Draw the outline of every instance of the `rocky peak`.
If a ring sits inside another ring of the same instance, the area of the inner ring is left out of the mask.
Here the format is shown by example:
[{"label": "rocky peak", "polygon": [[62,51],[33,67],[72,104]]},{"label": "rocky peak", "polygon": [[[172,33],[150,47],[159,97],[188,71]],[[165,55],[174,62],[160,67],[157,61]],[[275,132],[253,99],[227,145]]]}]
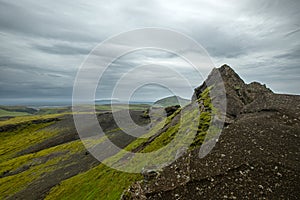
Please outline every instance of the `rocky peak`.
[{"label": "rocky peak", "polygon": [[224,64],[219,68],[215,68],[215,70],[218,70],[224,82],[233,86],[236,85],[241,85],[245,84],[243,80],[240,77],[231,67],[226,64]]},{"label": "rocky peak", "polygon": [[213,86],[219,85],[223,83],[227,89],[239,87],[246,84],[244,82],[239,76],[231,67],[226,64],[225,64],[218,68],[214,68],[210,73],[204,83],[195,89],[195,95],[192,97],[195,98],[199,98],[199,97],[204,90],[209,86],[215,85]]},{"label": "rocky peak", "polygon": [[[205,89],[211,85],[213,89],[225,86],[227,107],[226,114],[230,124],[222,129],[222,133],[213,149],[205,157],[199,158],[200,146],[187,152],[157,174],[151,170],[143,173],[145,180],[134,184],[128,189],[128,196],[123,196],[123,199],[220,199],[299,199],[300,193],[299,183],[300,163],[298,158],[300,150],[299,144],[300,140],[300,96],[292,95],[275,94],[264,85],[256,82],[246,84],[227,64],[219,68],[213,69],[205,83],[195,89],[194,98],[202,100],[197,102],[203,105],[207,97]],[[211,89],[210,99],[224,98],[224,93],[214,93]],[[176,125],[178,121],[174,117],[170,124]],[[221,74],[222,80],[218,79]]]},{"label": "rocky peak", "polygon": [[[257,82],[253,82],[247,85],[240,77],[231,67],[225,64],[218,68],[214,68],[205,81],[202,85],[195,89],[195,92],[193,96],[193,100],[198,99],[203,91],[209,86],[213,86],[216,91],[221,89],[224,86],[226,93],[227,108],[226,115],[229,120],[238,116],[245,105],[249,104],[262,95],[266,95],[273,92],[269,88]],[[220,98],[224,98],[221,95]]]}]

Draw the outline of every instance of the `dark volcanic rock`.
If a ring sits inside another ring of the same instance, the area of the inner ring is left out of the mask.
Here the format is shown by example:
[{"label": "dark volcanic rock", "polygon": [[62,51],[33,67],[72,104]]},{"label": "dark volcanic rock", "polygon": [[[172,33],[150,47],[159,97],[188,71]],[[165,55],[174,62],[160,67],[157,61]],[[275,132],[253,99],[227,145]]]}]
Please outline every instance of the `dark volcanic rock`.
[{"label": "dark volcanic rock", "polygon": [[180,108],[180,105],[176,105],[174,106],[166,107],[165,109],[167,116],[169,116],[173,114],[174,112]]},{"label": "dark volcanic rock", "polygon": [[[204,90],[209,86],[214,86],[217,90],[221,90],[221,86],[223,83],[226,91],[226,97],[227,107],[226,114],[228,123],[233,119],[237,117],[240,113],[244,106],[250,103],[260,96],[264,96],[272,93],[272,91],[264,85],[256,82],[253,82],[249,84],[245,84],[245,83],[234,70],[227,65],[223,65],[223,66],[217,69],[215,68],[208,77],[206,81],[199,87],[195,89],[195,93],[193,96],[193,100],[199,97]],[[215,79],[220,75],[221,79]],[[220,98],[224,98],[222,95]]]},{"label": "dark volcanic rock", "polygon": [[[211,152],[205,158],[199,159],[199,148],[187,153],[165,168],[156,179],[148,182],[139,182],[132,185],[130,189],[131,199],[299,199],[300,195],[300,125],[300,96],[275,94],[265,86],[258,83],[245,84],[231,68],[225,65],[218,69],[224,81],[227,99],[227,116],[230,121],[223,130],[218,142]],[[204,84],[195,90],[194,101],[207,86]],[[214,70],[209,78],[213,78]]]}]

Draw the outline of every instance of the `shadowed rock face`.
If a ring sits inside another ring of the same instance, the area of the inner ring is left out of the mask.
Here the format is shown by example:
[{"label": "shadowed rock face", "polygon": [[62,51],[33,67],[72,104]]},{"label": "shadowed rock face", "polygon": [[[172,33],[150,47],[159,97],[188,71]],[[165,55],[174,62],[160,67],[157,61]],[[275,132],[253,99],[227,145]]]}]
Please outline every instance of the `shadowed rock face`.
[{"label": "shadowed rock face", "polygon": [[[156,179],[146,182],[140,182],[132,185],[130,189],[131,199],[247,199],[298,199],[300,195],[300,125],[300,96],[275,94],[264,85],[257,83],[246,84],[229,66],[225,65],[220,68],[213,70],[205,83],[212,83],[208,80],[212,79],[217,69],[222,77],[226,91],[227,103],[227,121],[218,142],[212,151],[205,158],[199,159],[199,148],[186,153],[172,164],[164,169]],[[208,85],[204,84],[195,89],[194,101]]]},{"label": "shadowed rock face", "polygon": [[175,105],[177,106],[172,106],[165,108],[165,109],[167,116],[169,116],[173,114],[174,112],[180,108],[180,105]]}]

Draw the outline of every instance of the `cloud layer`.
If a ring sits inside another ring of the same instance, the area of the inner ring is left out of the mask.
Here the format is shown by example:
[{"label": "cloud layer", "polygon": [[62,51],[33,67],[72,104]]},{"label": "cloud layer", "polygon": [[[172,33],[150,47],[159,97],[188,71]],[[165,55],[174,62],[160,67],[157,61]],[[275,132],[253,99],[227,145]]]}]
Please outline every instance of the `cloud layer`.
[{"label": "cloud layer", "polygon": [[[193,38],[207,50],[216,66],[227,63],[233,67],[247,82],[254,81],[265,83],[275,92],[299,94],[300,76],[300,22],[300,1],[296,0],[281,1],[277,0],[215,1],[194,0],[188,1],[143,1],[135,0],[113,1],[86,1],[80,0],[52,1],[48,0],[38,1],[32,0],[16,1],[0,0],[0,7],[0,91],[1,103],[27,99],[71,99],[72,89],[77,70],[91,50],[99,43],[111,36],[132,29],[148,27],[158,27],[171,29],[185,34]],[[141,52],[121,59],[114,64],[125,69],[138,64],[164,64],[186,70],[186,75],[192,77],[193,72],[188,70],[187,64],[172,55],[159,52]],[[106,74],[106,80],[102,84],[97,94],[97,98],[105,98],[109,97],[112,85],[119,76],[114,71]],[[145,100],[155,96],[163,96],[164,89],[158,92],[157,88],[151,93],[150,87],[145,87],[144,93],[136,97]],[[191,96],[192,91],[183,90],[181,95],[185,97]],[[199,85],[204,80],[193,80],[193,86]],[[174,80],[174,86],[180,88],[180,82]],[[160,74],[161,78],[168,78],[168,74]]]}]

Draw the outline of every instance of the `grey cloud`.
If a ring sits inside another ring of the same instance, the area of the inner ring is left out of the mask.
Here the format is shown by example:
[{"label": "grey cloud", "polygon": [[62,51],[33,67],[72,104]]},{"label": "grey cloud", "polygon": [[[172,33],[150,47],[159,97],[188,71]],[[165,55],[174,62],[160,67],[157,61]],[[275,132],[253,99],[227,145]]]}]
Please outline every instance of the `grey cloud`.
[{"label": "grey cloud", "polygon": [[286,34],[285,37],[287,37],[291,36],[300,32],[300,28],[299,28],[295,30],[293,30],[291,31]]},{"label": "grey cloud", "polygon": [[[21,3],[14,2],[10,1],[11,2],[1,2],[0,7],[0,24],[1,30],[10,31],[16,34],[24,34],[28,36],[34,37],[49,38],[60,40],[69,41],[78,41],[95,42],[99,42],[99,36],[95,36],[92,32],[90,32],[91,27],[84,25],[85,29],[80,29],[80,24],[76,24],[79,22],[73,21],[76,19],[71,16],[63,15],[63,9],[67,9],[67,6],[57,10],[53,8],[59,6],[54,3],[48,2],[44,2],[39,4],[29,1],[25,1]],[[77,15],[74,12],[73,15]]]},{"label": "grey cloud", "polygon": [[[248,82],[255,80],[265,83],[275,91],[289,93],[300,93],[299,86],[299,65],[300,46],[299,17],[300,1],[296,0],[281,1],[277,0],[215,1],[193,0],[188,2],[176,0],[172,1],[152,1],[142,2],[137,0],[114,2],[116,1],[99,1],[95,0],[87,1],[78,0],[54,1],[46,0],[41,2],[33,0],[15,1],[1,0],[0,5],[0,40],[1,44],[0,55],[0,98],[71,98],[72,86],[77,70],[89,52],[96,44],[113,35],[136,28],[150,27],[159,27],[171,29],[185,34],[193,38],[205,48],[217,66],[227,62]],[[147,52],[136,52],[119,59],[105,74],[101,82],[104,92],[99,95],[108,99],[112,87],[121,75],[135,66],[143,64],[162,64],[171,65],[193,81],[193,87],[202,83],[203,79],[199,80],[189,71],[185,71],[185,64],[175,55],[158,51]],[[114,53],[109,51],[104,55],[99,55],[99,59],[108,59]],[[193,49],[184,48],[182,53],[193,53]],[[151,94],[150,87],[145,89],[144,94]],[[125,48],[120,44],[115,44],[117,48]],[[180,83],[174,81],[174,85],[181,87]],[[146,72],[150,76],[151,69]],[[167,75],[161,74],[166,79]],[[127,38],[133,41],[135,38]]]},{"label": "grey cloud", "polygon": [[300,46],[297,46],[299,47],[290,50],[286,53],[274,56],[275,59],[282,59],[293,60],[295,59],[300,60]]},{"label": "grey cloud", "polygon": [[83,48],[71,46],[55,44],[56,45],[48,46],[39,45],[35,45],[32,47],[38,50],[42,51],[46,53],[52,54],[65,55],[76,55],[81,54],[86,55],[90,53],[91,49],[87,48]]}]

